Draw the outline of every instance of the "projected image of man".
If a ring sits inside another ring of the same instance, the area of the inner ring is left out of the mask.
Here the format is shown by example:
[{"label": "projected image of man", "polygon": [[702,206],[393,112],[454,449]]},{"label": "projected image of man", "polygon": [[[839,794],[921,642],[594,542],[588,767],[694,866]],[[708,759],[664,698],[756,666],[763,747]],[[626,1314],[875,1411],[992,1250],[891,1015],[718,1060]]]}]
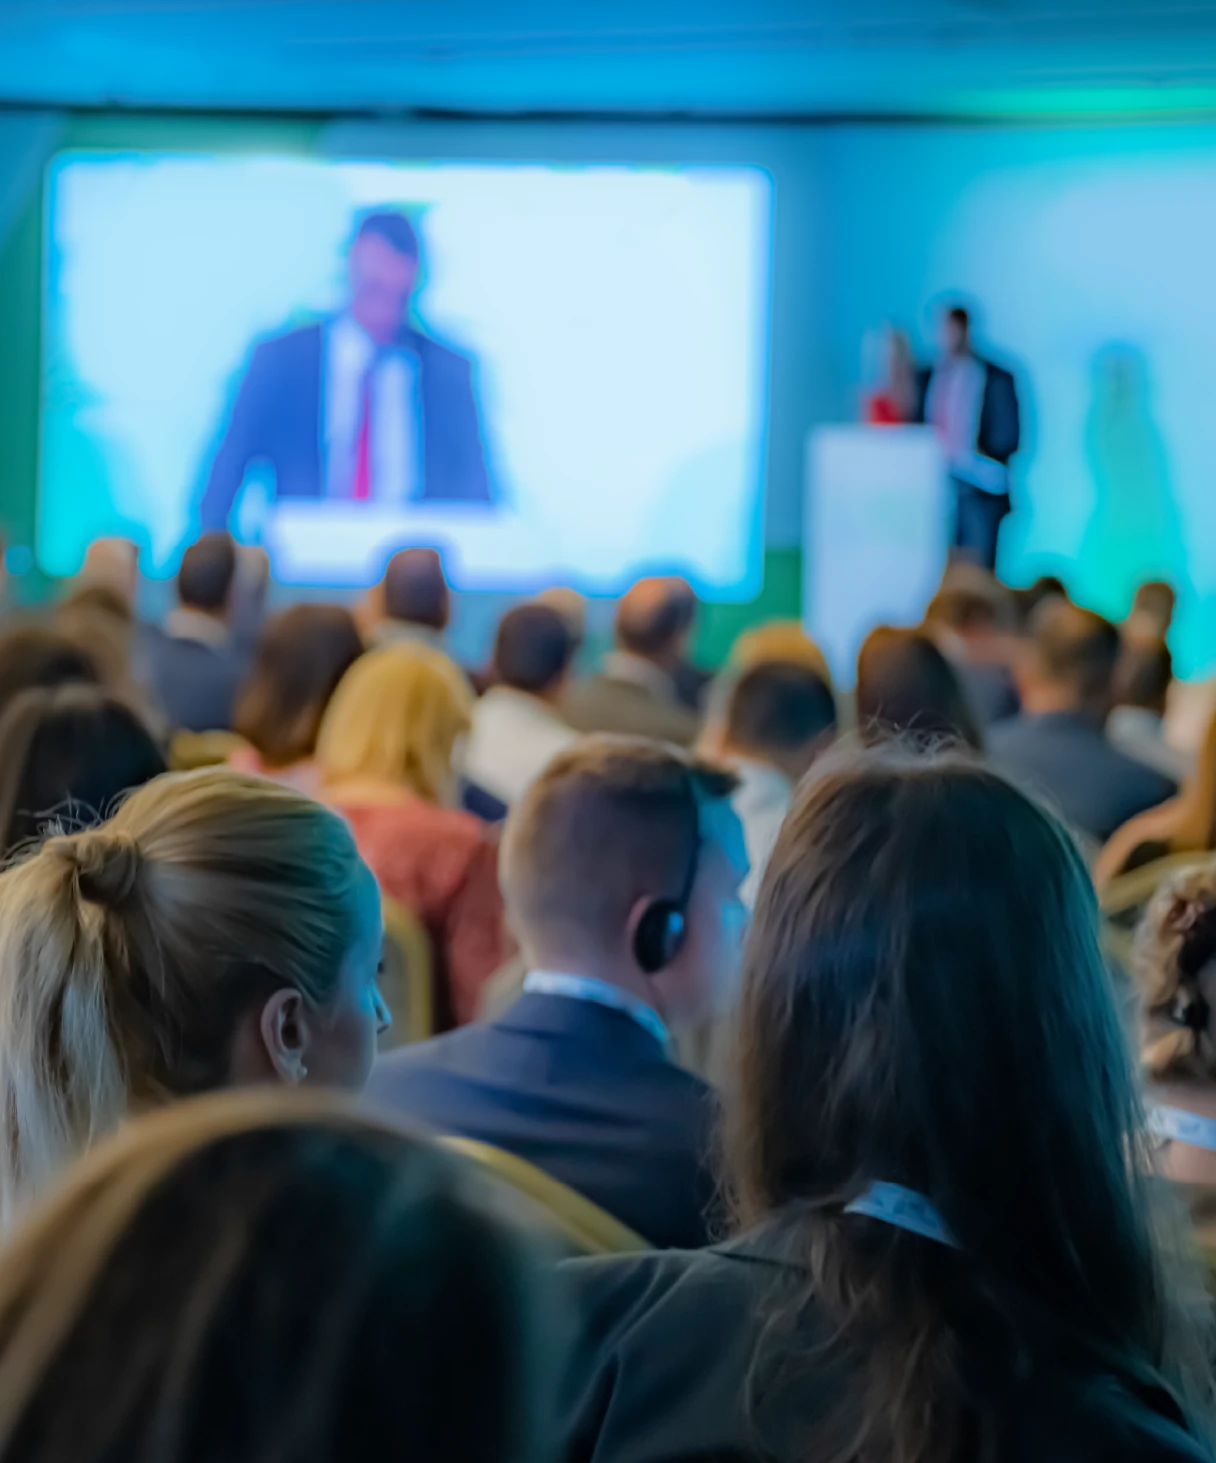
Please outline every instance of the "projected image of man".
[{"label": "projected image of man", "polygon": [[419,244],[413,225],[401,212],[378,211],[362,218],[349,251],[349,301],[338,315],[265,339],[255,345],[211,465],[201,503],[203,528],[224,528],[250,466],[270,467],[274,498],[396,505],[451,502],[490,503],[493,498],[470,361],[411,325],[408,310],[419,270]]}]

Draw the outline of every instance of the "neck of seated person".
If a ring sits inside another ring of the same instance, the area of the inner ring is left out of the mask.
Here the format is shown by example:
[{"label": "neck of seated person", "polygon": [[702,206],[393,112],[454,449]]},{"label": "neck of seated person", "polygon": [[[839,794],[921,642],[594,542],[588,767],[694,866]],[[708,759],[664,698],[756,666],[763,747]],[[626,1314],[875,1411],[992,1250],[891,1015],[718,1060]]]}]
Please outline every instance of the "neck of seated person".
[{"label": "neck of seated person", "polygon": [[829,747],[833,739],[832,733],[825,733],[804,746],[788,748],[768,747],[764,748],[753,746],[726,738],[722,742],[719,757],[728,767],[747,763],[762,766],[778,773],[794,787],[805,776],[818,756]]},{"label": "neck of seated person", "polygon": [[1086,698],[1072,684],[1034,677],[1024,677],[1019,685],[1019,694],[1024,714],[1030,716],[1057,714],[1069,714],[1089,722],[1097,729],[1102,730],[1109,710],[1109,705],[1105,698]]},{"label": "neck of seated person", "polygon": [[[1158,1171],[1165,1177],[1182,1184],[1216,1185],[1216,1152],[1171,1139],[1160,1151],[1157,1162]],[[1195,1081],[1167,1080],[1153,1084],[1149,1097],[1152,1104],[1174,1108],[1216,1121],[1216,1083],[1205,1085]]]}]

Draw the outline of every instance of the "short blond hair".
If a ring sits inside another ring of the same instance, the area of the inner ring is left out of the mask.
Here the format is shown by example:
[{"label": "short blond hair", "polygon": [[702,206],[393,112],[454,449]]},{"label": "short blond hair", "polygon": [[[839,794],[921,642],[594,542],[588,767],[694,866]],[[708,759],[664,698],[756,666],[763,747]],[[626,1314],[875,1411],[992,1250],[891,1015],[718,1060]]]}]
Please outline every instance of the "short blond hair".
[{"label": "short blond hair", "polygon": [[56,838],[0,876],[0,1110],[7,1116],[0,1138],[0,1218],[4,1219],[92,1142],[119,1124],[130,1110],[226,1083],[232,1036],[241,1014],[282,987],[294,987],[315,1007],[332,1005],[358,922],[359,887],[366,871],[346,823],[316,802],[268,780],[212,769],[160,777],[132,794],[106,825],[74,836]]},{"label": "short blond hair", "polygon": [[805,665],[814,671],[829,689],[834,689],[831,672],[822,650],[807,634],[798,620],[774,620],[739,635],[732,646],[729,662],[733,668],[744,671],[762,663],[783,662]]},{"label": "short blond hair", "polygon": [[425,800],[441,801],[450,780],[453,749],[458,738],[470,728],[473,693],[462,671],[442,652],[419,643],[408,642],[369,652],[353,665],[340,682],[323,719],[317,743],[317,759],[325,782],[364,777],[402,782]]},{"label": "short blond hair", "polygon": [[700,804],[728,798],[738,784],[732,773],[693,758],[672,747],[642,739],[604,735],[584,738],[554,759],[510,811],[504,829],[500,859],[500,882],[513,930],[528,956],[601,950],[619,939],[634,905],[641,897],[677,899],[684,891],[698,836]]}]

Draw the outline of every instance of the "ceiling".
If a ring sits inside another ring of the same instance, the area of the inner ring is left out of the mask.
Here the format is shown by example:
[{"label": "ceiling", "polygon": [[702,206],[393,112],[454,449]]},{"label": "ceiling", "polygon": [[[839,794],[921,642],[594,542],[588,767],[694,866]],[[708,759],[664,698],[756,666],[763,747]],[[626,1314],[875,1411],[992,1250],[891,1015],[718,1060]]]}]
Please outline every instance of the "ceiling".
[{"label": "ceiling", "polygon": [[657,0],[208,0],[0,0],[0,98],[9,103],[332,110],[400,110],[937,115],[993,116],[1189,112],[1216,108],[1216,0]]}]

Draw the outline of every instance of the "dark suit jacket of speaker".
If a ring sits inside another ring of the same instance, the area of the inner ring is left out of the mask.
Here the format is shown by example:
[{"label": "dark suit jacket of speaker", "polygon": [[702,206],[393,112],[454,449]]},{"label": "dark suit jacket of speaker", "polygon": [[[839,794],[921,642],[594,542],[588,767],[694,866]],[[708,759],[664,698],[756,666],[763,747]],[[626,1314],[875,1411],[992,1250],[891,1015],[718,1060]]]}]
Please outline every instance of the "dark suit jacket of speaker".
[{"label": "dark suit jacket of speaker", "polygon": [[501,1017],[393,1051],[376,1062],[368,1096],[440,1132],[475,1139],[514,1153],[585,1196],[655,1245],[693,1247],[706,1243],[715,1190],[710,1164],[716,1108],[711,1088],[668,1059],[656,1038],[625,1013],[592,1002],[559,995],[524,993]]},{"label": "dark suit jacket of speaker", "polygon": [[[805,1289],[805,1278],[782,1258],[778,1247],[761,1232],[711,1249],[571,1262],[561,1266],[579,1319],[574,1347],[568,1348],[561,1400],[564,1463],[803,1463],[816,1457],[811,1430],[840,1399],[841,1372],[815,1360],[812,1348],[826,1340],[832,1323],[811,1306],[798,1323],[796,1349],[783,1322],[791,1298]],[[1102,1374],[1073,1372],[1054,1356],[1015,1384],[1001,1418],[1002,1463],[1204,1463],[1208,1448],[1186,1431],[1174,1400],[1160,1389]]]},{"label": "dark suit jacket of speaker", "polygon": [[[980,454],[1007,465],[1020,446],[1020,412],[1015,380],[1011,372],[989,361],[976,357],[985,374],[985,381],[975,447]],[[918,399],[916,420],[922,424],[927,420],[928,399],[934,371],[931,367],[918,373]]]},{"label": "dark suit jacket of speaker", "polygon": [[[323,394],[326,324],[321,321],[258,343],[239,387],[223,439],[213,459],[200,508],[203,529],[224,528],[249,464],[263,460],[274,468],[276,497],[301,500],[320,499],[325,493],[322,444]],[[417,331],[405,330],[399,343],[418,357],[421,406],[422,475],[415,502],[491,502],[492,496],[469,360]]]}]

